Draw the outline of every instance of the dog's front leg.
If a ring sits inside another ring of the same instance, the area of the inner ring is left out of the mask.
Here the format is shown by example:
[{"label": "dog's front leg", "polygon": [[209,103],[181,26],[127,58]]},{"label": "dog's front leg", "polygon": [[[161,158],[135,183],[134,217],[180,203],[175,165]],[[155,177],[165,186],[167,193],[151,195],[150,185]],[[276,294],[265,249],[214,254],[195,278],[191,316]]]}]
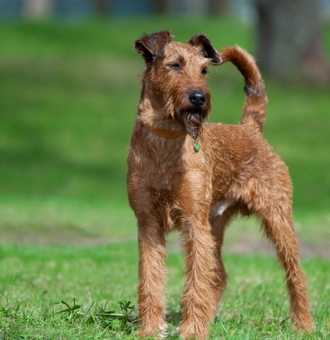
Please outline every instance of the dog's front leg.
[{"label": "dog's front leg", "polygon": [[182,301],[183,309],[183,319],[180,328],[180,333],[183,339],[203,339],[207,338],[209,322],[212,315],[213,283],[215,267],[214,250],[214,242],[212,236],[210,227],[207,216],[203,216],[196,211],[196,216],[188,220],[183,228],[183,243],[186,254],[185,283]]},{"label": "dog's front leg", "polygon": [[139,326],[138,335],[145,337],[152,336],[164,333],[166,329],[166,324],[164,320],[164,315],[165,311],[163,294],[164,280],[164,271],[166,251],[165,246],[165,238],[163,228],[159,225],[154,217],[150,214],[149,216],[138,219],[138,233],[139,255],[139,275],[138,296],[139,318]]}]

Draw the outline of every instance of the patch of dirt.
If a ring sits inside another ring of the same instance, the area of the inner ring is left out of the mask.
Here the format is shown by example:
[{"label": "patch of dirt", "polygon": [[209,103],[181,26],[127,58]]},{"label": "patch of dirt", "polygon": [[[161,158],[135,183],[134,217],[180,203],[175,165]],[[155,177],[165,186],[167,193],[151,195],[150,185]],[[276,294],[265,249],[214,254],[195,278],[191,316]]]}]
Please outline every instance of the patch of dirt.
[{"label": "patch of dirt", "polygon": [[[264,237],[255,237],[254,233],[245,232],[239,241],[228,245],[224,245],[224,252],[231,253],[237,253],[242,254],[251,253],[260,254],[275,255],[275,250],[271,243]],[[324,245],[321,246],[308,244],[304,242],[299,243],[300,258],[323,257],[330,260],[330,248]]]},{"label": "patch of dirt", "polygon": [[[225,235],[223,249],[223,254],[233,253],[240,254],[255,254],[276,256],[275,250],[271,242],[265,237],[260,229],[256,224],[254,225],[248,221],[239,221],[239,223],[229,227]],[[298,236],[299,244],[300,257],[304,258],[321,257],[330,260],[330,245],[328,240],[321,240],[321,236],[315,238],[309,244],[305,241],[301,241]],[[168,247],[169,251],[173,251],[175,252],[181,250],[181,244],[179,234],[175,234],[169,237]]]},{"label": "patch of dirt", "polygon": [[[43,233],[37,234],[33,233],[7,234],[2,235],[1,240],[2,243],[57,244],[63,244],[77,246],[95,246],[128,241],[136,240],[136,236],[115,239],[106,237],[97,237],[90,235],[79,235],[61,231],[61,233]],[[229,233],[225,240],[223,248],[223,253],[253,254],[268,255],[275,255],[275,251],[271,243],[257,230],[238,230],[233,234]],[[299,242],[300,258],[322,257],[330,260],[330,247],[323,243],[317,245]],[[168,250],[174,252],[182,250],[179,234],[174,234],[169,237],[168,244]]]}]

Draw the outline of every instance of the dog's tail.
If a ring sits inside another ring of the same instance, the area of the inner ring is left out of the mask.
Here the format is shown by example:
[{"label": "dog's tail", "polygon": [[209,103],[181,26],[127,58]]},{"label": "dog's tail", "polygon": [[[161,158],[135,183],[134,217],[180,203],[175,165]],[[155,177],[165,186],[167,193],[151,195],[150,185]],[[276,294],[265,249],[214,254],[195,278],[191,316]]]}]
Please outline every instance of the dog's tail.
[{"label": "dog's tail", "polygon": [[245,79],[245,86],[244,88],[246,96],[243,111],[243,116],[241,120],[241,124],[252,124],[257,125],[261,132],[266,115],[266,108],[268,100],[266,94],[263,80],[253,57],[249,53],[238,46],[229,46],[222,49],[220,52],[223,63],[230,61],[236,66]]}]

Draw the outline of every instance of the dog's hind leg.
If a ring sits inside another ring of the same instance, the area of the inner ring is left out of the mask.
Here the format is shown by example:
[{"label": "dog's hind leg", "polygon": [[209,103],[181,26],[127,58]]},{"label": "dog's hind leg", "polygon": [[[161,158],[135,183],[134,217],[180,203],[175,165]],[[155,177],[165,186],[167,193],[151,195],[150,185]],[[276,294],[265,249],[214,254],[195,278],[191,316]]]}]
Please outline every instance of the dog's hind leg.
[{"label": "dog's hind leg", "polygon": [[283,206],[286,205],[282,203],[269,209],[267,213],[262,214],[261,219],[263,223],[266,235],[273,243],[276,249],[279,261],[283,267],[290,300],[291,318],[292,323],[297,329],[310,331],[313,327],[312,319],[309,310],[309,303],[307,293],[307,285],[304,273],[302,271],[300,262],[297,241],[290,210],[284,211]]},{"label": "dog's hind leg", "polygon": [[[241,172],[239,184],[245,184],[234,188],[234,192],[238,196],[242,206],[245,206],[248,215],[252,213],[257,215],[261,220],[265,233],[268,238],[274,245],[278,259],[284,270],[286,283],[290,300],[291,318],[292,323],[296,329],[311,331],[313,327],[313,323],[309,310],[309,304],[307,292],[307,284],[305,276],[301,268],[296,234],[294,228],[292,216],[292,190],[290,178],[286,167],[279,157],[273,154],[272,158],[260,160],[257,167],[252,168],[246,167],[245,172]],[[268,148],[268,154],[272,155],[269,150]],[[261,169],[264,171],[257,171]]]},{"label": "dog's hind leg", "polygon": [[241,206],[246,209],[247,215],[252,214],[256,214],[260,219],[264,228],[265,233],[269,240],[273,243],[276,250],[278,259],[284,270],[285,274],[285,278],[290,300],[291,318],[292,323],[297,329],[311,331],[313,327],[313,323],[309,310],[309,304],[307,292],[307,284],[305,276],[301,268],[296,234],[294,228],[292,216],[292,187],[291,182],[287,168],[281,159],[273,153],[270,147],[264,145],[260,142],[259,147],[264,148],[261,153],[262,157],[256,159],[245,167],[233,188],[232,195],[236,195],[237,199],[241,202]]},{"label": "dog's hind leg", "polygon": [[212,322],[218,311],[219,305],[224,292],[226,287],[227,279],[227,275],[224,264],[222,258],[222,248],[224,236],[225,229],[231,219],[235,214],[234,208],[230,207],[224,211],[220,214],[215,216],[210,215],[210,221],[212,228],[212,234],[214,238],[215,244],[214,253],[216,264],[215,272],[214,276],[213,293],[214,297],[211,302],[213,307],[213,313],[211,319]]}]

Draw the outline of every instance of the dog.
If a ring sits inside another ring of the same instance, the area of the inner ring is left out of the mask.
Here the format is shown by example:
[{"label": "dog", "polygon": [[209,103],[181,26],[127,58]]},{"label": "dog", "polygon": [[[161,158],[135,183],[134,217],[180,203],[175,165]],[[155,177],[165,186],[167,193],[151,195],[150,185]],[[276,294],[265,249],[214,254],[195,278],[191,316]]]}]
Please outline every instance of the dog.
[{"label": "dog", "polygon": [[[225,227],[236,214],[257,215],[261,222],[266,235],[274,244],[278,259],[284,270],[290,300],[291,322],[297,329],[310,331],[314,325],[309,311],[306,280],[300,264],[297,242],[292,217],[292,186],[287,167],[262,136],[267,100],[263,80],[252,56],[238,46],[228,46],[218,52],[204,34],[193,36],[187,43],[173,42],[169,30],[147,35],[135,41],[135,49],[144,59],[146,66],[142,81],[141,96],[127,160],[128,165],[127,184],[129,203],[136,216],[138,225],[139,271],[138,297],[139,319],[138,335],[144,337],[165,335],[166,331],[164,292],[165,279],[166,235],[173,230],[180,230],[186,256],[185,265],[185,280],[182,301],[183,312],[179,332],[183,339],[204,339],[208,337],[209,322],[214,320],[226,285],[227,277],[221,255]],[[211,112],[211,94],[206,82],[209,65],[220,65],[230,60],[243,75],[245,82],[245,100],[242,119],[238,125],[205,123]]]}]

